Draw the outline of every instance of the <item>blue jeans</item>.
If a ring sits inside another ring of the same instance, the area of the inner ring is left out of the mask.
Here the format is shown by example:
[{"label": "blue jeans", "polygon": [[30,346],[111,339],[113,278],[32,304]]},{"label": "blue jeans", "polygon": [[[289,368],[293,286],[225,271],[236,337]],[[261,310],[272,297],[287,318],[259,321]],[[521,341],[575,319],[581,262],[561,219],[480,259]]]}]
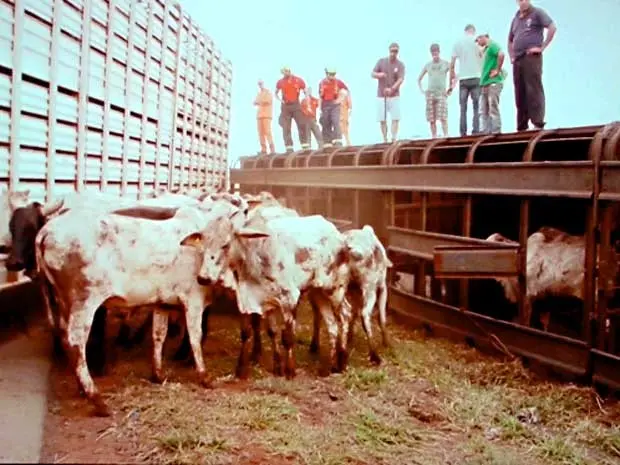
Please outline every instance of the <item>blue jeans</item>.
[{"label": "blue jeans", "polygon": [[477,134],[480,132],[479,121],[479,104],[481,92],[479,84],[479,78],[460,79],[459,88],[460,116],[460,132],[461,136],[467,135],[467,110],[468,98],[471,97],[473,108],[472,130],[472,134]]}]

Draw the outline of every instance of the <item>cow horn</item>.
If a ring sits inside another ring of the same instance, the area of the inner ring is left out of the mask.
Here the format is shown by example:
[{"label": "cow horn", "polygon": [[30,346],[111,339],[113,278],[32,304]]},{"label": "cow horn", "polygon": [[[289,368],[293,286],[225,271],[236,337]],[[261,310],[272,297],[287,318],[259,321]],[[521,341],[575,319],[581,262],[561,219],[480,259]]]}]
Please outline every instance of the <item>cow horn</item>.
[{"label": "cow horn", "polygon": [[61,209],[64,204],[64,199],[60,199],[55,202],[49,203],[42,207],[41,210],[42,215],[46,217],[51,215],[55,213]]}]

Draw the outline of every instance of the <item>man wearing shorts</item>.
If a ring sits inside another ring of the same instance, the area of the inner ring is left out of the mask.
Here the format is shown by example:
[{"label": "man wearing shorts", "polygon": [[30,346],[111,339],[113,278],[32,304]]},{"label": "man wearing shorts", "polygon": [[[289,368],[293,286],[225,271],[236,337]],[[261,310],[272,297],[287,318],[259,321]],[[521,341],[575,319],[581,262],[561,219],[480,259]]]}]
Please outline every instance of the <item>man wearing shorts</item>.
[{"label": "man wearing shorts", "polygon": [[[447,97],[451,94],[453,87],[452,81],[448,90],[446,90],[446,79],[450,70],[450,64],[446,61],[440,58],[440,49],[438,44],[434,43],[430,48],[432,60],[426,64],[422,70],[418,79],[418,85],[421,91],[426,97],[426,118],[430,125],[432,138],[437,137],[437,130],[436,123],[438,119],[441,124],[444,137],[448,136],[448,122]],[[427,73],[428,75],[428,85],[426,91],[422,88],[422,80]]]},{"label": "man wearing shorts", "polygon": [[405,74],[405,64],[397,59],[399,48],[398,43],[392,43],[389,48],[389,56],[378,60],[372,72],[371,77],[378,80],[377,103],[377,119],[380,123],[382,133],[384,142],[387,143],[387,113],[389,113],[392,119],[391,127],[392,143],[397,139],[400,116],[400,94],[399,90],[404,80]]}]

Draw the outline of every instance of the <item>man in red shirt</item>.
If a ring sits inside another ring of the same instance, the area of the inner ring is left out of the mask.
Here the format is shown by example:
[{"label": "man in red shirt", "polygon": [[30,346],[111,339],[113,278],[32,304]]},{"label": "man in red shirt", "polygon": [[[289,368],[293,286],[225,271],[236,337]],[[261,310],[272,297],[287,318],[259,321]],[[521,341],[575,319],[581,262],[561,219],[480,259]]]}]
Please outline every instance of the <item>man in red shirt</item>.
[{"label": "man in red shirt", "polygon": [[340,122],[340,106],[339,93],[341,89],[350,90],[340,79],[336,78],[336,70],[333,68],[325,68],[326,77],[319,83],[319,93],[321,100],[321,122],[323,135],[324,147],[330,147],[333,145],[342,146]]},{"label": "man in red shirt", "polygon": [[320,129],[316,118],[316,114],[319,103],[319,99],[318,99],[312,95],[312,90],[309,86],[306,91],[306,97],[303,99],[301,104],[304,115],[306,119],[306,133],[308,137],[309,146],[311,147],[311,138],[310,133],[313,134],[317,142],[319,150],[323,147],[323,142]]},{"label": "man in red shirt", "polygon": [[299,96],[302,89],[306,95],[306,85],[303,79],[292,74],[290,68],[284,66],[281,70],[283,77],[277,82],[275,95],[282,102],[279,123],[282,127],[286,153],[293,153],[293,142],[291,132],[291,123],[293,118],[295,120],[298,130],[301,147],[302,150],[308,149],[309,145],[305,118],[299,100]]}]

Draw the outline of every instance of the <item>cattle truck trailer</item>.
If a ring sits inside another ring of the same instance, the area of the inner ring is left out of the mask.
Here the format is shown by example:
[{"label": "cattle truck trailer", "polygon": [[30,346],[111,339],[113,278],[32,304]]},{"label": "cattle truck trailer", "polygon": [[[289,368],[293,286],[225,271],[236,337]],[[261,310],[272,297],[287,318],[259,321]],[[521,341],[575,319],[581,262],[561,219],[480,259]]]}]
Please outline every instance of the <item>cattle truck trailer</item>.
[{"label": "cattle truck trailer", "polygon": [[[555,370],[620,389],[620,286],[617,248],[620,195],[620,123],[606,125],[427,140],[403,140],[396,143],[306,150],[289,154],[243,157],[239,169],[231,169],[230,180],[241,192],[256,193],[265,190],[286,199],[288,205],[303,214],[320,214],[360,227],[369,223],[387,248],[398,271],[412,275],[413,289],[390,287],[389,306],[391,314],[434,333],[449,336],[482,347],[550,366]],[[525,318],[526,248],[528,235],[545,226],[585,237],[584,298],[576,312],[571,306],[576,302],[551,301],[552,323],[568,328],[541,330]],[[518,306],[508,303],[495,277],[516,277],[519,291]],[[483,240],[496,231],[515,241],[516,245],[492,243]],[[431,278],[430,295],[424,284]]]},{"label": "cattle truck trailer", "polygon": [[[227,176],[232,67],[212,41],[184,11],[178,2],[166,0],[0,0],[0,191],[29,189],[31,200],[43,202],[73,191],[94,190],[142,199],[160,188],[188,188],[220,184]],[[28,279],[8,274],[0,263],[0,291]]]}]

